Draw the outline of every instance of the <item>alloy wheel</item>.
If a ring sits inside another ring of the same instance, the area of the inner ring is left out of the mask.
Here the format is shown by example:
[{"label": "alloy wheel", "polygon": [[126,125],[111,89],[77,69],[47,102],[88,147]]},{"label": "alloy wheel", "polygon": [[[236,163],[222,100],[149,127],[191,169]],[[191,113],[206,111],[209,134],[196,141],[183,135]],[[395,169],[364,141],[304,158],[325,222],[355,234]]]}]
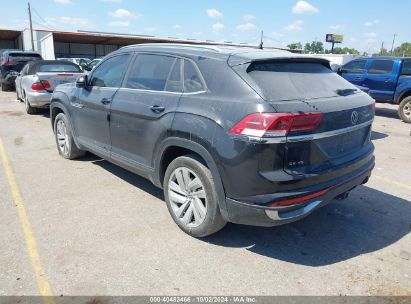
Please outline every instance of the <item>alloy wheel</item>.
[{"label": "alloy wheel", "polygon": [[404,105],[403,109],[403,113],[406,117],[411,118],[411,100],[409,101]]},{"label": "alloy wheel", "polygon": [[177,219],[183,224],[188,227],[197,227],[203,223],[206,217],[207,211],[207,200],[204,186],[199,177],[191,170],[185,167],[179,167],[173,171],[168,182],[168,195],[171,207]]},{"label": "alloy wheel", "polygon": [[60,151],[63,155],[67,155],[69,151],[70,146],[70,142],[68,137],[67,130],[66,126],[63,120],[59,120],[57,123],[56,128],[56,135],[58,143],[58,146]]}]

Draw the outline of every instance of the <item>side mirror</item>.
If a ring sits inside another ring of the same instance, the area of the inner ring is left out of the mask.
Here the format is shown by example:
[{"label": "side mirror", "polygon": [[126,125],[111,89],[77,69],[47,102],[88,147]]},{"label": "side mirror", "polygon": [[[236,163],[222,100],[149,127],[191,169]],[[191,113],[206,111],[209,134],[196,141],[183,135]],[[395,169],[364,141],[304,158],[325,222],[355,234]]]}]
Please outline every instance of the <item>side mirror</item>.
[{"label": "side mirror", "polygon": [[340,66],[337,70],[337,74],[342,75],[343,71],[343,70]]},{"label": "side mirror", "polygon": [[79,88],[86,88],[87,86],[87,75],[83,75],[85,76],[81,76],[77,79],[76,83],[76,87]]}]

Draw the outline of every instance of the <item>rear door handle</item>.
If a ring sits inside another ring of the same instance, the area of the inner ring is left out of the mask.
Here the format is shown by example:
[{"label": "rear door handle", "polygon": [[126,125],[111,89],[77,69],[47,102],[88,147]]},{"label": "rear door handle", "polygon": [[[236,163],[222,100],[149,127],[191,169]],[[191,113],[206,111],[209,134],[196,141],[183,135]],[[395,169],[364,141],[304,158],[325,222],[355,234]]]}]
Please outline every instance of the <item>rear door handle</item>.
[{"label": "rear door handle", "polygon": [[112,99],[110,98],[103,98],[101,101],[102,104],[107,105],[111,103]]},{"label": "rear door handle", "polygon": [[158,113],[160,113],[164,111],[165,109],[165,107],[163,106],[153,105],[155,106],[151,106],[150,108],[153,112]]},{"label": "rear door handle", "polygon": [[354,80],[358,81],[363,79],[360,77],[356,77]]}]

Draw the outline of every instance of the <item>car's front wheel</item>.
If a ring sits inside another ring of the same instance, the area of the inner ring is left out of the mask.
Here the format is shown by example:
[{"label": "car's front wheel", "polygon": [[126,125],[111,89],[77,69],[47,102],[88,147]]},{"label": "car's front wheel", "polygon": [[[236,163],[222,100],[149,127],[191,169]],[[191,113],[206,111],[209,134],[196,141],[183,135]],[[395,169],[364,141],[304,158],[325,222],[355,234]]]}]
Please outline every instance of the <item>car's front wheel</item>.
[{"label": "car's front wheel", "polygon": [[224,227],[226,222],[221,215],[214,183],[210,170],[193,156],[188,155],[177,158],[171,162],[166,171],[164,181],[164,193],[168,209],[175,223],[186,233],[194,237],[204,237],[212,234],[218,231]]},{"label": "car's front wheel", "polygon": [[407,123],[411,123],[411,95],[410,97],[404,98],[400,104],[399,106],[398,113],[400,117],[403,121]]},{"label": "car's front wheel", "polygon": [[70,159],[74,159],[83,156],[85,153],[85,151],[79,149],[76,145],[73,138],[72,131],[68,122],[67,118],[64,113],[61,113],[56,116],[54,123],[54,130],[56,142],[59,153],[63,158]]}]

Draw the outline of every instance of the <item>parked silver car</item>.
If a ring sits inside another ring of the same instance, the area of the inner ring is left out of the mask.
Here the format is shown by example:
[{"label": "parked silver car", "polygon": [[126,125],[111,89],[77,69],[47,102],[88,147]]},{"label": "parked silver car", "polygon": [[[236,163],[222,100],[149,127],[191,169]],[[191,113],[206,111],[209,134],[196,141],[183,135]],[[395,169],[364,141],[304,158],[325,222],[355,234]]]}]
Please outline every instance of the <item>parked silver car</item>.
[{"label": "parked silver car", "polygon": [[75,82],[79,76],[83,75],[83,73],[79,67],[74,63],[68,62],[45,60],[41,60],[37,61],[33,61],[26,64],[17,77],[15,81],[16,87],[17,99],[25,102],[26,108],[26,112],[29,114],[35,114],[39,108],[47,108],[50,103],[51,96],[56,86],[66,83]]}]

